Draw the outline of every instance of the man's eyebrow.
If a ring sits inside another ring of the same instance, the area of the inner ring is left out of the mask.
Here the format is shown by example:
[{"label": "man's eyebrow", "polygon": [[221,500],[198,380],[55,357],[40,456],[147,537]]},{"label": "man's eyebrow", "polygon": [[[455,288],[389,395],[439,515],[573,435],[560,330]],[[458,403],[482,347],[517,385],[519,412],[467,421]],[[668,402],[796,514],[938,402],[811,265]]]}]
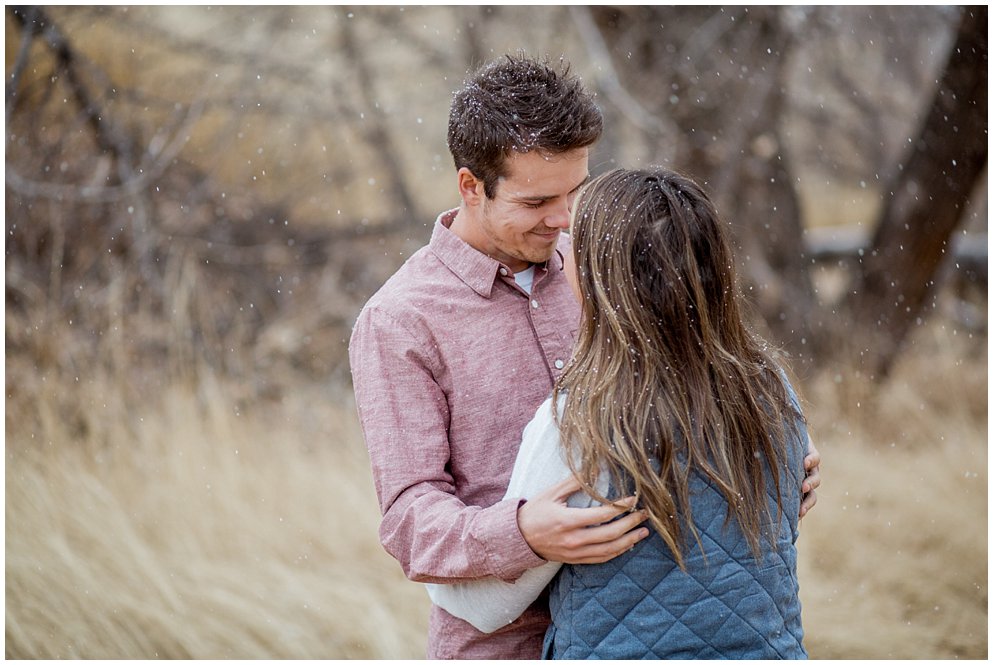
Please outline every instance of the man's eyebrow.
[{"label": "man's eyebrow", "polygon": [[[520,201],[535,202],[541,202],[557,198],[557,195],[528,195],[516,197],[516,200]],[[591,180],[591,176],[587,174],[583,181],[570,191],[568,194],[574,194],[581,188]]]}]

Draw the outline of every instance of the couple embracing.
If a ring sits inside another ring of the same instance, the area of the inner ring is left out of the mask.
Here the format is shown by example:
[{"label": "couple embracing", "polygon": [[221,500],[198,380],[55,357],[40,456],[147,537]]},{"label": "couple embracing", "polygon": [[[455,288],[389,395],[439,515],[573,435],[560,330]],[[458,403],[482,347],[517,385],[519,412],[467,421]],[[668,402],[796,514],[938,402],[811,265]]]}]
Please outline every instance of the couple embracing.
[{"label": "couple embracing", "polygon": [[429,244],[414,254],[367,303],[355,325],[349,349],[355,396],[383,516],[379,538],[411,580],[426,583],[432,602],[427,656],[460,659],[805,658],[795,564],[798,520],[816,502],[819,456],[809,441],[800,407],[780,363],[743,323],[726,226],[699,184],[663,168],[612,171],[589,180],[589,151],[602,132],[602,117],[589,94],[567,68],[509,55],[478,70],[453,97],[448,133],[461,204],[437,218]]}]

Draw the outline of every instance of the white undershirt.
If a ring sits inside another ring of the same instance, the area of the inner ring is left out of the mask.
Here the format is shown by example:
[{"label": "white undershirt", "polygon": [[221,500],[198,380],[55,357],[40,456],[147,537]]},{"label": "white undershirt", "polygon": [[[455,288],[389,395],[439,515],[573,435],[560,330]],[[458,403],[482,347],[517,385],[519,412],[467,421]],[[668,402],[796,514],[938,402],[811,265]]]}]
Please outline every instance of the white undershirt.
[{"label": "white undershirt", "polygon": [[531,266],[524,270],[514,274],[514,278],[517,284],[526,292],[530,295],[533,283],[535,269],[533,263]]}]

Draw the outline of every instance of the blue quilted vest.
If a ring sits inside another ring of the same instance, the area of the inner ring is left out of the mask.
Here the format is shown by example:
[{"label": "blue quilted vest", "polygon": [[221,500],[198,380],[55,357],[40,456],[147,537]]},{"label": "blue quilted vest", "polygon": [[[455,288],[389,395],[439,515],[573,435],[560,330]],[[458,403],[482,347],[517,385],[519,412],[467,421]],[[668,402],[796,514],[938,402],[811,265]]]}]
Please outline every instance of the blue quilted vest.
[{"label": "blue quilted vest", "polygon": [[[550,586],[551,623],[545,638],[543,658],[562,659],[806,659],[798,594],[796,541],[807,436],[802,424],[799,436],[788,448],[788,469],[781,473],[782,510],[775,550],[764,540],[762,560],[756,560],[735,520],[726,525],[727,504],[722,494],[702,475],[690,476],[692,514],[703,546],[703,552],[690,535],[684,550],[685,572],[679,568],[662,538],[654,531],[625,554],[603,564],[565,565]],[[777,516],[772,478],[767,474],[772,519]]]}]

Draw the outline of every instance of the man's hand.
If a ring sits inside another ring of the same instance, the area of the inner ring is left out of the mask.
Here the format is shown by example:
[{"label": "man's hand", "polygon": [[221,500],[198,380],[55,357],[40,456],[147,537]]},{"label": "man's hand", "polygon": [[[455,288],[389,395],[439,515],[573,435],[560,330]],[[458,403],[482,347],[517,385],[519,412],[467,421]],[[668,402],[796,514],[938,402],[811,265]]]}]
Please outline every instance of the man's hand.
[{"label": "man's hand", "polygon": [[817,501],[816,490],[820,485],[819,465],[821,460],[819,453],[811,440],[809,444],[809,452],[804,461],[804,465],[807,475],[802,485],[802,491],[804,495],[800,508],[800,512],[799,517],[802,519],[810,509],[814,507]]},{"label": "man's hand", "polygon": [[[575,477],[570,477],[524,503],[518,510],[518,526],[525,540],[534,552],[545,560],[575,564],[598,563],[607,561],[628,550],[650,533],[644,528],[634,529],[648,517],[644,511],[630,512],[636,503],[635,497],[628,497],[612,504],[587,508],[571,508],[566,505],[567,498],[582,487]],[[627,516],[611,521],[617,516],[629,512]]]}]

